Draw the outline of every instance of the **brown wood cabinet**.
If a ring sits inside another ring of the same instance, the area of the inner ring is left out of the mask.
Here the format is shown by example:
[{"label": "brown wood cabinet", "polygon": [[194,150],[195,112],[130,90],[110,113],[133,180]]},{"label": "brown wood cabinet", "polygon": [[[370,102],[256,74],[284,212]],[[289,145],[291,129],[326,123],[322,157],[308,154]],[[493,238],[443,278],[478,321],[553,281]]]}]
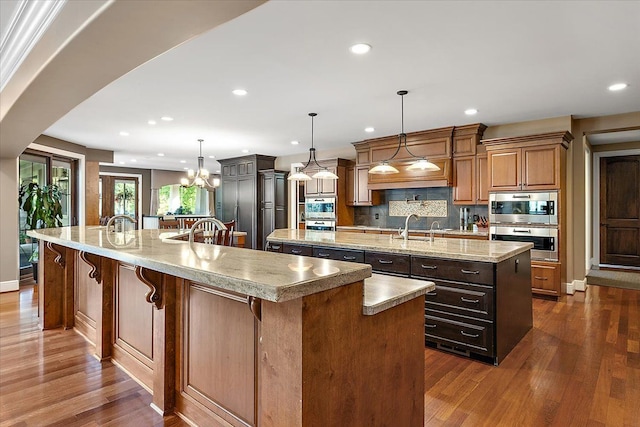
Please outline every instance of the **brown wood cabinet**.
[{"label": "brown wood cabinet", "polygon": [[[350,196],[348,192],[349,185],[347,169],[353,166],[353,161],[345,159],[337,158],[333,159],[319,161],[320,166],[327,167],[327,169],[339,176],[339,180],[332,180],[314,179],[304,182],[304,192],[305,198],[310,197],[334,197],[336,200],[336,225],[353,225],[353,205],[349,204]],[[309,168],[308,173],[315,173],[313,168]],[[304,205],[300,207],[304,210]]]},{"label": "brown wood cabinet", "polygon": [[536,294],[541,295],[545,295],[557,298],[561,295],[561,263],[553,262],[531,261],[531,275],[532,291]]},{"label": "brown wood cabinet", "polygon": [[369,166],[356,166],[347,168],[346,195],[347,193],[346,204],[350,206],[370,206],[379,205],[382,199],[380,190],[370,190],[368,187]]},{"label": "brown wood cabinet", "polygon": [[[482,124],[475,124],[455,128],[453,139],[453,203],[459,205],[474,205],[488,203],[488,190],[486,187],[486,177],[480,174],[483,172],[487,174],[486,161],[486,152],[482,146],[478,145],[482,136],[486,126]],[[482,166],[482,172],[479,170]]]},{"label": "brown wood cabinet", "polygon": [[561,189],[563,185],[566,156],[566,149],[573,138],[568,132],[552,133],[523,137],[490,139],[482,141],[488,152],[489,186],[489,191],[549,190]]}]

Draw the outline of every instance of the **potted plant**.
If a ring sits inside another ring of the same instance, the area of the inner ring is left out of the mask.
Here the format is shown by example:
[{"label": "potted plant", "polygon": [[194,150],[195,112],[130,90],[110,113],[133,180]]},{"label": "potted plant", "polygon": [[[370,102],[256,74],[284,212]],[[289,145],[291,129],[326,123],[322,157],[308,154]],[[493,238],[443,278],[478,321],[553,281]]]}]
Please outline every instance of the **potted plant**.
[{"label": "potted plant", "polygon": [[[19,205],[26,213],[26,225],[28,229],[46,228],[62,226],[62,214],[61,193],[58,185],[46,185],[42,186],[33,182],[21,186],[18,199]],[[38,250],[37,245],[29,260],[33,266],[33,270],[34,278],[37,278]]]}]

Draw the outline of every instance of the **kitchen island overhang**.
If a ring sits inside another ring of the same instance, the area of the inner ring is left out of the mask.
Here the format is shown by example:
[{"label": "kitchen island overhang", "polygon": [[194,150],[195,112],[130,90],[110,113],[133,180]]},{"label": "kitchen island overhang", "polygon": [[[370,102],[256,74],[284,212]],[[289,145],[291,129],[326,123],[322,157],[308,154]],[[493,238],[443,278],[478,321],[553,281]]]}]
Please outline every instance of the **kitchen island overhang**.
[{"label": "kitchen island overhang", "polygon": [[[31,236],[40,239],[39,315],[42,328],[64,327],[76,329],[95,346],[96,357],[119,364],[153,394],[153,406],[162,413],[175,412],[197,424],[207,424],[214,420],[225,425],[314,425],[319,422],[383,425],[398,421],[405,425],[422,425],[424,417],[424,352],[422,340],[424,293],[433,288],[433,283],[417,281],[388,298],[384,283],[371,279],[371,266],[170,240],[159,229],[114,233],[100,227],[67,227],[30,231]],[[367,287],[383,287],[383,292],[367,300]]]}]

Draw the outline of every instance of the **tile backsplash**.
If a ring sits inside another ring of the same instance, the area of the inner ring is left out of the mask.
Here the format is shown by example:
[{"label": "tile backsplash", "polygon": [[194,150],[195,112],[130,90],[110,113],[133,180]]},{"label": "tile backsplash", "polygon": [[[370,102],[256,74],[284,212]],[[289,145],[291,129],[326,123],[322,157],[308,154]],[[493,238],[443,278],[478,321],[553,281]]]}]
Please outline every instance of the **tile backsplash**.
[{"label": "tile backsplash", "polygon": [[[420,220],[411,220],[410,229],[429,229],[433,221],[437,220],[442,228],[448,228],[459,229],[459,208],[464,206],[453,205],[453,187],[438,187],[436,188],[402,189],[384,190],[383,201],[381,205],[369,207],[354,207],[355,225],[359,225],[386,228],[399,228],[404,227],[405,218],[408,214],[415,213],[420,216]],[[488,216],[488,205],[475,206],[471,205],[466,207],[470,208],[470,215]]]}]

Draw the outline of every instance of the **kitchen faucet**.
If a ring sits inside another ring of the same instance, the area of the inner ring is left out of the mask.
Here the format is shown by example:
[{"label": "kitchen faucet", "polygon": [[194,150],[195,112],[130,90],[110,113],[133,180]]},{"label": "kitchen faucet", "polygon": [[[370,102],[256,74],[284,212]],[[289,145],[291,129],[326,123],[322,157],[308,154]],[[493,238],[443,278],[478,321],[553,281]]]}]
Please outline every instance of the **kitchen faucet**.
[{"label": "kitchen faucet", "polygon": [[440,229],[440,225],[438,221],[434,220],[431,225],[430,230],[430,242],[434,242],[434,228],[433,230],[434,224],[437,224],[438,228],[439,229]]},{"label": "kitchen faucet", "polygon": [[405,222],[405,226],[404,230],[400,231],[399,229],[399,235],[406,241],[407,241],[409,236],[408,225],[409,219],[414,216],[417,221],[420,217],[415,214],[411,214],[406,217]]}]

